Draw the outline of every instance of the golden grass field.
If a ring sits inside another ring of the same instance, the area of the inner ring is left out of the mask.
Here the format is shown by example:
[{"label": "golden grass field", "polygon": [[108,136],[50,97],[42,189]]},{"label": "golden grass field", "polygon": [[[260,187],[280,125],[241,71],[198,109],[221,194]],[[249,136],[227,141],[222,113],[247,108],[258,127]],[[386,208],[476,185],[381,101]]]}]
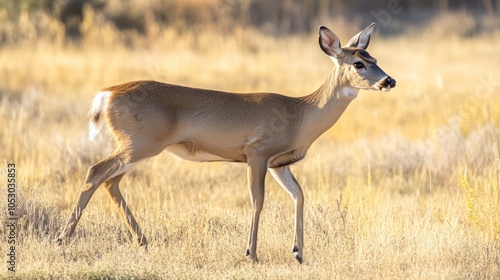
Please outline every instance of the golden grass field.
[{"label": "golden grass field", "polygon": [[[305,195],[305,234],[304,265],[299,265],[291,252],[293,233],[293,203],[289,196],[268,176],[257,251],[261,263],[255,265],[244,255],[251,212],[244,164],[184,162],[165,153],[144,162],[121,182],[121,190],[150,243],[148,253],[137,248],[105,191],[98,190],[87,207],[69,246],[62,248],[55,246],[55,240],[72,208],[88,168],[113,150],[113,142],[104,132],[93,142],[88,142],[86,116],[92,98],[101,88],[130,80],[149,79],[198,87],[240,92],[269,91],[294,96],[309,94],[325,80],[333,64],[318,48],[317,34],[274,37],[248,29],[237,29],[231,34],[224,34],[210,29],[182,32],[159,28],[139,46],[125,47],[112,27],[86,20],[85,39],[80,45],[65,45],[58,36],[35,37],[26,24],[26,42],[0,47],[0,157],[5,166],[0,175],[7,179],[6,164],[15,163],[17,168],[18,224],[16,273],[7,272],[5,237],[0,244],[2,256],[1,278],[135,279],[264,279],[401,279],[500,278],[500,67],[499,60],[500,30],[468,36],[435,32],[431,27],[391,37],[374,36],[368,49],[385,71],[398,81],[397,87],[389,93],[361,91],[337,124],[314,144],[305,159],[292,167]],[[324,22],[346,43],[362,26],[349,27],[345,22]],[[0,232],[5,236],[7,190],[0,189]],[[59,25],[51,26],[57,36]]]}]

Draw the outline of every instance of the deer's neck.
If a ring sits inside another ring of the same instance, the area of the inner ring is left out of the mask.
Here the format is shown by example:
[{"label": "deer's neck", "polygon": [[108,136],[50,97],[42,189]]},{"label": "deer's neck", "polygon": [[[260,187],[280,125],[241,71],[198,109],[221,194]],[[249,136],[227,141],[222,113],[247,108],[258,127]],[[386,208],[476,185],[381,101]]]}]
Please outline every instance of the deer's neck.
[{"label": "deer's neck", "polygon": [[327,130],[333,126],[338,120],[352,100],[356,98],[359,91],[358,89],[347,86],[347,78],[341,68],[335,67],[324,84],[310,95],[303,97],[303,99],[307,105],[307,107],[304,112],[303,123],[303,137],[308,138],[303,140],[311,143]]}]

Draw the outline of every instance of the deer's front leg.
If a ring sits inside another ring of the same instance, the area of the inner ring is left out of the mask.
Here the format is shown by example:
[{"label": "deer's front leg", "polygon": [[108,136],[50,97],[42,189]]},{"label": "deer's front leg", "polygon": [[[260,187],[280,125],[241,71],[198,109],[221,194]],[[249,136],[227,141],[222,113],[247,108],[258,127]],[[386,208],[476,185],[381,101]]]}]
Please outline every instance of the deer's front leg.
[{"label": "deer's front leg", "polygon": [[286,166],[278,168],[271,168],[270,171],[273,176],[278,183],[291,195],[294,202],[295,208],[295,229],[293,251],[297,260],[302,264],[303,258],[303,211],[304,199],[301,187],[291,172],[289,166]]},{"label": "deer's front leg", "polygon": [[251,224],[249,234],[248,247],[247,245],[246,255],[251,257],[254,262],[258,262],[256,252],[258,229],[259,220],[261,211],[262,211],[265,193],[264,185],[267,168],[267,159],[255,159],[248,162],[247,171],[248,184],[253,213],[252,214]]}]

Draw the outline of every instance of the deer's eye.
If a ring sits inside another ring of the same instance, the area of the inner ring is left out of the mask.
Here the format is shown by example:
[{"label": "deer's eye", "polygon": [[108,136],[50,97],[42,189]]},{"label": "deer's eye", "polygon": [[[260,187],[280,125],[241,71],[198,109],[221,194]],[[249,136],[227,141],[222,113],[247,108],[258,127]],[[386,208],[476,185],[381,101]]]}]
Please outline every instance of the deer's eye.
[{"label": "deer's eye", "polygon": [[364,68],[364,67],[363,63],[359,62],[356,62],[353,64],[356,69],[360,69]]}]

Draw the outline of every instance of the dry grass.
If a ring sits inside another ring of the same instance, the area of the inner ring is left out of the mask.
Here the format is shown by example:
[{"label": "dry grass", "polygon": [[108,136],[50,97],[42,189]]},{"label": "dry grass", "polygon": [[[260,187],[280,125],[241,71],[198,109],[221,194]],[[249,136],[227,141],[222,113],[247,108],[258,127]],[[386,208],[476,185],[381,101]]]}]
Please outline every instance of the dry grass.
[{"label": "dry grass", "polygon": [[[23,278],[219,278],[256,279],[400,278],[421,279],[458,278],[500,278],[500,206],[499,175],[500,103],[498,77],[500,65],[495,63],[500,42],[500,31],[468,38],[456,36],[436,37],[415,34],[391,38],[374,37],[369,50],[377,59],[382,68],[398,80],[398,87],[390,93],[361,92],[335,127],[313,145],[306,159],[292,168],[303,187],[306,199],[305,216],[305,265],[297,265],[291,252],[293,229],[293,205],[287,194],[268,177],[258,250],[261,263],[255,266],[244,255],[250,213],[244,164],[205,164],[181,162],[164,153],[145,162],[123,181],[122,190],[151,244],[147,253],[137,249],[104,191],[97,191],[76,230],[72,244],[64,249],[56,248],[54,241],[72,207],[87,169],[113,148],[104,135],[94,143],[88,143],[84,117],[94,93],[102,87],[134,79],[151,79],[230,91],[273,91],[295,96],[313,92],[328,74],[332,63],[318,49],[316,34],[304,37],[269,38],[250,30],[238,30],[227,36],[213,31],[180,33],[162,28],[141,47],[127,48],[114,43],[121,41],[111,27],[96,31],[91,21],[83,46],[66,46],[56,41],[37,38],[24,44],[1,47],[0,133],[1,159],[18,165],[19,203],[18,272],[9,275],[4,262],[1,275]],[[5,189],[0,190],[0,220],[5,224]],[[333,27],[345,44],[350,35]],[[8,245],[2,241],[2,252]]]}]

